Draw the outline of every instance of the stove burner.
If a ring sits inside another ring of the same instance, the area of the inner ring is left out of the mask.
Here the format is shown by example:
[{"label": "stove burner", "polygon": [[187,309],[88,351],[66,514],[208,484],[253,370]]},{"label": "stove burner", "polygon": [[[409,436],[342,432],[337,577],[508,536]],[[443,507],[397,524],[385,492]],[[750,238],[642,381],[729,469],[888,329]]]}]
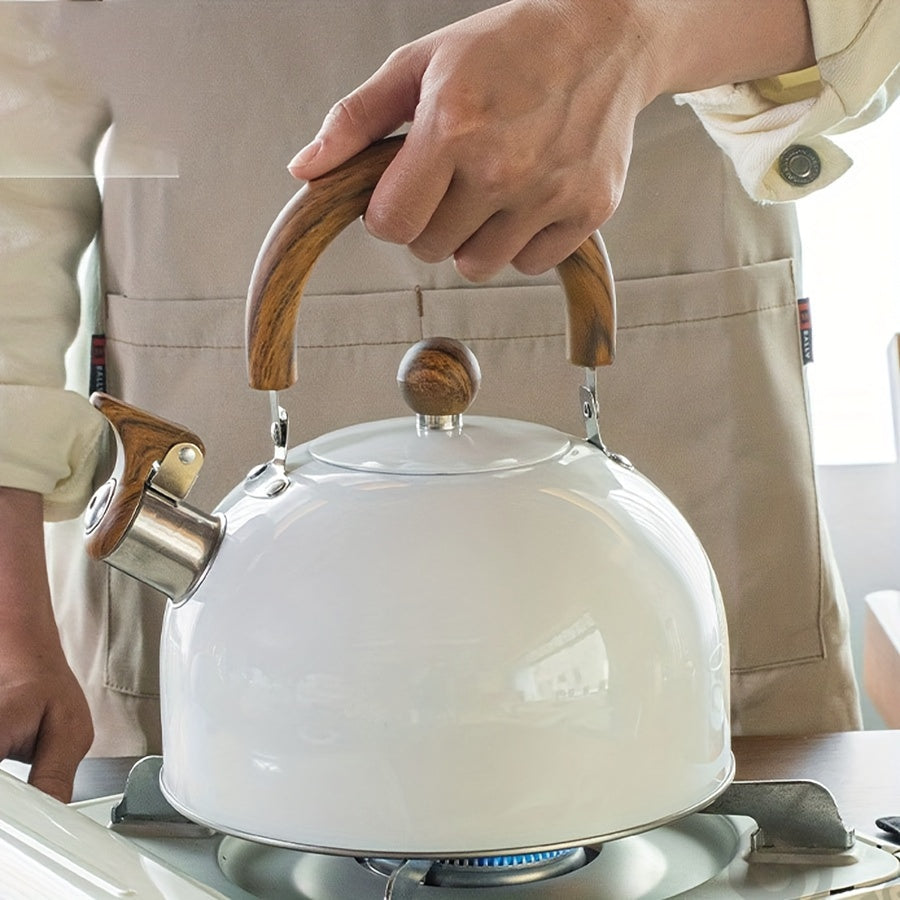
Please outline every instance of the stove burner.
[{"label": "stove burner", "polygon": [[[418,860],[414,861],[420,884],[429,886],[470,888],[483,887],[503,887],[550,879],[573,871],[583,866],[597,855],[597,851],[578,847],[559,850],[510,855],[473,857],[429,861]],[[360,860],[362,864],[371,871],[388,878],[396,878],[403,868],[411,864],[407,860],[375,858]]]},{"label": "stove burner", "polygon": [[455,866],[485,868],[494,868],[516,866],[527,866],[538,865],[550,860],[565,856],[571,855],[577,852],[577,848],[568,848],[570,849],[500,856],[489,856],[442,860],[436,860],[440,863]]},{"label": "stove burner", "polygon": [[[184,839],[183,823],[159,793],[159,758],[148,757],[136,766],[110,825],[108,798],[89,802],[80,810],[101,825],[121,830],[124,824],[137,845],[226,897],[258,897],[267,900],[415,900],[473,900],[488,895],[494,900],[642,900],[681,897],[739,897],[753,900],[824,897],[852,891],[852,896],[895,896],[886,883],[900,884],[900,860],[892,848],[883,848],[846,828],[830,794],[814,781],[736,782],[706,810],[603,844],[602,852],[591,848],[466,858],[404,859],[382,855],[364,859],[265,844],[243,835]],[[146,763],[154,768],[137,778],[137,768]],[[175,821],[179,837],[165,830]],[[465,888],[483,886],[496,890],[470,891]]]},{"label": "stove burner", "polygon": [[[218,843],[209,862],[214,879],[204,882],[231,897],[236,886],[251,896],[273,900],[480,900],[481,896],[495,900],[640,900],[671,898],[741,897],[750,900],[826,897],[864,886],[881,884],[900,875],[900,860],[861,839],[856,842],[853,862],[846,858],[828,863],[804,857],[801,863],[769,863],[751,851],[751,838],[759,826],[750,817],[696,814],[667,825],[605,844],[599,853],[586,849],[586,863],[558,877],[479,890],[449,886],[435,887],[426,882],[436,864],[427,859],[392,860],[379,856],[384,868],[378,873],[371,866],[376,862],[279,848],[225,835]],[[453,868],[476,875],[505,870],[462,866]],[[890,890],[878,889],[884,898]]]}]

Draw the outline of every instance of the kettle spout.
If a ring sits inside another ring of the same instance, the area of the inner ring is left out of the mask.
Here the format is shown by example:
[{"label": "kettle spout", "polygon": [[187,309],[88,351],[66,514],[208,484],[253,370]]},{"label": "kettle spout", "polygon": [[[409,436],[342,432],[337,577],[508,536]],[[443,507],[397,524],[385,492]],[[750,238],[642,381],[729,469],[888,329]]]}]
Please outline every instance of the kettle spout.
[{"label": "kettle spout", "polygon": [[108,419],[116,437],[118,451],[115,468],[109,480],[96,491],[87,508],[84,520],[86,550],[92,558],[103,561],[164,593],[174,601],[185,599],[198,585],[211,564],[224,532],[223,517],[210,516],[182,502],[193,485],[202,464],[204,448],[199,438],[183,427],[165,421],[107,395],[97,393],[90,400]]}]

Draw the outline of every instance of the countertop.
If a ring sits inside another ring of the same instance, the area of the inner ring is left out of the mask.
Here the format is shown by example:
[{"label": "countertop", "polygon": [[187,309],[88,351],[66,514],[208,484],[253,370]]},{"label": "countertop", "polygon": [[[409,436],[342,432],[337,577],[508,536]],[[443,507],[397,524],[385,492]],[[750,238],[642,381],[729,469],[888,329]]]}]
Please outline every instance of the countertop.
[{"label": "countertop", "polygon": [[[737,764],[737,780],[810,779],[824,784],[833,795],[846,825],[864,834],[884,839],[890,838],[876,827],[875,819],[887,816],[900,816],[900,729],[805,736],[739,737],[733,739],[733,749]],[[125,777],[136,758],[89,758],[82,763],[76,778],[74,799],[79,800],[119,793],[123,788]]]}]

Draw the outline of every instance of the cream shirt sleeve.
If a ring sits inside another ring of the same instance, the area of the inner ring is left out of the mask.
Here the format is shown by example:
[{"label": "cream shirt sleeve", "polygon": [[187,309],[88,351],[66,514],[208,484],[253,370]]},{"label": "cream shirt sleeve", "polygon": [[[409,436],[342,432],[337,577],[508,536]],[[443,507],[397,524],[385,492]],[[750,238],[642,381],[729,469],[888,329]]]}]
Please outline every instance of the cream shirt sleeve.
[{"label": "cream shirt sleeve", "polygon": [[[900,0],[807,0],[818,69],[753,83],[724,86],[675,96],[676,103],[691,105],[712,137],[732,160],[743,185],[750,195],[761,201],[795,200],[832,182],[848,169],[852,161],[827,135],[849,130],[877,118],[890,104],[900,90]],[[782,154],[799,144],[804,158],[799,161],[805,177],[792,181],[781,173]]]},{"label": "cream shirt sleeve", "polygon": [[[45,517],[52,521],[77,515],[87,500],[104,420],[81,395],[65,390],[64,353],[74,338],[79,322],[80,298],[75,276],[79,258],[97,231],[100,212],[99,194],[93,174],[94,149],[110,122],[106,105],[75,81],[44,32],[55,4],[0,3],[0,485],[39,492],[45,496]],[[46,14],[26,13],[25,8],[46,9]]]}]

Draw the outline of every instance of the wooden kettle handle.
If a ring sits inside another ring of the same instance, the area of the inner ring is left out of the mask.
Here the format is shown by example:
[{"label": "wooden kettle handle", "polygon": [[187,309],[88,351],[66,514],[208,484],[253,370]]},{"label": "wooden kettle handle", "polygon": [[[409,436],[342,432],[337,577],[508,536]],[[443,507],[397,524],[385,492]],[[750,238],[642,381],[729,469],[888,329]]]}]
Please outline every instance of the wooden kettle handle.
[{"label": "wooden kettle handle", "polygon": [[107,484],[95,493],[88,508],[88,515],[94,520],[86,531],[85,544],[88,555],[97,560],[105,559],[113,553],[127,534],[142,502],[147,482],[157,473],[157,483],[174,499],[183,499],[193,485],[203,461],[205,450],[202,440],[185,427],[162,419],[104,393],[93,393],[90,401],[106,418],[112,427],[118,448],[115,470]]},{"label": "wooden kettle handle", "polygon": [[[273,223],[257,257],[249,287],[246,314],[246,339],[250,387],[261,390],[284,390],[297,381],[295,337],[301,297],[314,263],[332,240],[352,221],[363,214],[379,179],[402,145],[403,136],[378,141],[333,171],[308,183],[291,199]],[[615,331],[615,304],[614,283],[606,251],[599,234],[595,234],[556,267],[567,297],[567,353],[569,361],[578,366],[591,367],[610,364],[614,359]]]}]

